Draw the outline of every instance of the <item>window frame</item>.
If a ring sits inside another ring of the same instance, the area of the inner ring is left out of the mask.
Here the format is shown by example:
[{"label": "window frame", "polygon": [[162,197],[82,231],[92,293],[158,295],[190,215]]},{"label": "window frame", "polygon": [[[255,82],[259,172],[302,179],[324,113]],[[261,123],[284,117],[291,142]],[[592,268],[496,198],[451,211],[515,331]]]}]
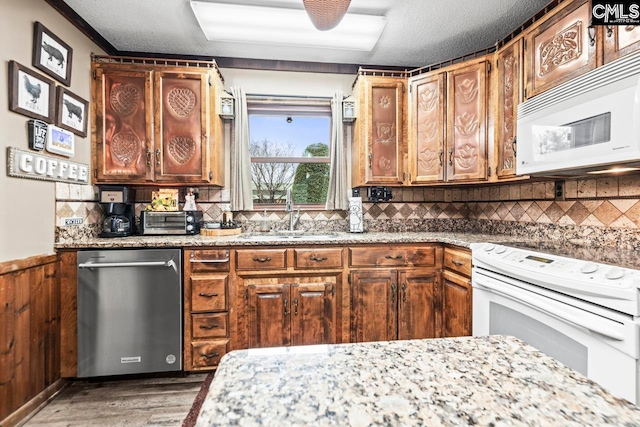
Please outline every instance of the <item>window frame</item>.
[{"label": "window frame", "polygon": [[[260,95],[251,95],[247,94],[247,111],[249,118],[251,115],[268,116],[319,117],[329,117],[329,155],[325,157],[309,157],[305,156],[283,157],[250,157],[250,163],[295,163],[326,164],[331,165],[331,130],[333,126],[333,122],[330,97],[319,97]],[[285,210],[285,203],[259,203],[254,201],[254,210]],[[304,204],[295,203],[296,207],[306,210],[324,210],[325,206],[324,203]],[[249,135],[251,139],[251,129]]]}]

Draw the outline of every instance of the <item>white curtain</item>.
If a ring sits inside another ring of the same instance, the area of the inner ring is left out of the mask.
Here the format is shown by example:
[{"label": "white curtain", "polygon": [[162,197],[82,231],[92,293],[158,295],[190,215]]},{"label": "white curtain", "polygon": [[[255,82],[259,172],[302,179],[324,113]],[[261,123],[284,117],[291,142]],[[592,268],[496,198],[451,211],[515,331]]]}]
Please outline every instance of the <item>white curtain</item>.
[{"label": "white curtain", "polygon": [[253,206],[251,172],[251,162],[249,132],[249,119],[247,109],[247,104],[246,95],[243,89],[238,87],[231,87],[230,90],[235,99],[235,109],[234,134],[231,144],[231,173],[230,182],[230,203],[232,211],[239,211],[252,210]]},{"label": "white curtain", "polygon": [[342,105],[343,95],[343,91],[336,91],[331,103],[332,116],[330,162],[330,177],[325,208],[328,210],[349,210],[348,199],[350,190],[348,186],[347,173],[347,160],[346,151],[344,145],[344,131]]}]

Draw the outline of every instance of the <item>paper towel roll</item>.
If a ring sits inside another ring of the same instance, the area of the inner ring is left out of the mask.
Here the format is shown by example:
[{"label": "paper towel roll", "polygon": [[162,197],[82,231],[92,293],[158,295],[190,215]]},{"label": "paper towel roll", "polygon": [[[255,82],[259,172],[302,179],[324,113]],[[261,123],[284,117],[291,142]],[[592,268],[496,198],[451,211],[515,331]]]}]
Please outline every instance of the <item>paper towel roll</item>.
[{"label": "paper towel roll", "polygon": [[363,218],[362,197],[349,197],[349,216],[350,232],[356,232],[360,233],[364,231],[363,224]]}]

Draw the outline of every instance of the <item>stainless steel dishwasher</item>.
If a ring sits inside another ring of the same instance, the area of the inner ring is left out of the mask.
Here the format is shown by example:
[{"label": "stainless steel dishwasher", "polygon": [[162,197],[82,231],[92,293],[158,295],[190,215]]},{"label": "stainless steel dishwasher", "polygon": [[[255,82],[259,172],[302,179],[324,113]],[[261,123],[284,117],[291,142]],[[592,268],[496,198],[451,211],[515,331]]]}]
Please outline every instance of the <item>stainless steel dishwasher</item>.
[{"label": "stainless steel dishwasher", "polygon": [[180,249],[135,249],[131,250],[90,250],[78,252],[78,377],[88,377],[156,372],[177,371],[182,369],[182,274]]}]

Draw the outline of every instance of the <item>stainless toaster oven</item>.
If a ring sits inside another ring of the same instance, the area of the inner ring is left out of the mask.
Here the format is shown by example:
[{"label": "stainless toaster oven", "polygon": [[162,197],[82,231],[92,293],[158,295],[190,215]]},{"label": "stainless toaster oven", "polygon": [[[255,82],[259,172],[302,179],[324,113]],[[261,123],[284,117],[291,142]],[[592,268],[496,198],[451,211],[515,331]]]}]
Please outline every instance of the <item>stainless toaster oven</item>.
[{"label": "stainless toaster oven", "polygon": [[202,211],[142,211],[140,218],[140,226],[141,234],[146,235],[170,235],[193,234],[199,234],[203,221],[203,215]]}]

